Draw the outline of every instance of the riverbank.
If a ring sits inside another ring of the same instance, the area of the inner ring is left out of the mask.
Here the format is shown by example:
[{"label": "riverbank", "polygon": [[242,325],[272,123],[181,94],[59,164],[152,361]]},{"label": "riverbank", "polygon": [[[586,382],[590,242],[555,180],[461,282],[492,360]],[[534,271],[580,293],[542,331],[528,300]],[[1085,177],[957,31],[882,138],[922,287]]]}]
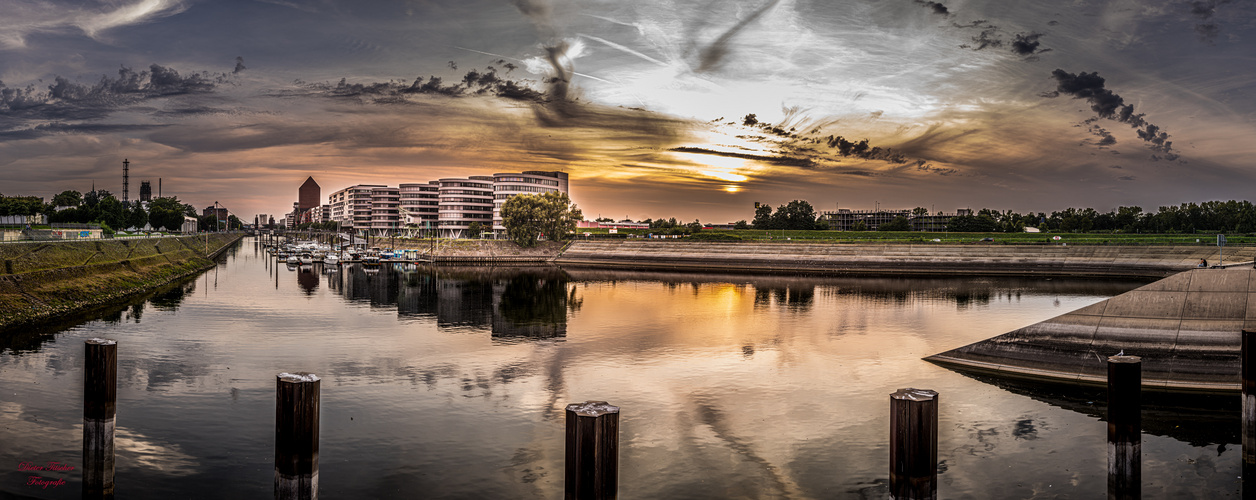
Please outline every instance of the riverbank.
[{"label": "riverbank", "polygon": [[[658,241],[650,240],[575,241],[553,260],[561,266],[621,269],[654,269],[698,271],[730,271],[756,273],[816,273],[846,275],[937,275],[1123,277],[1160,278],[1193,268],[1203,258],[1214,264],[1219,262],[1218,248],[1205,246],[1018,245],[878,244],[858,244]],[[1256,247],[1231,247],[1225,249],[1226,263],[1251,262],[1256,255]]]},{"label": "riverbank", "polygon": [[214,258],[243,236],[238,234],[213,234],[215,235],[122,240],[103,240],[29,243],[0,245],[0,259],[4,264],[0,278],[0,329],[27,323],[49,320],[60,315],[83,311],[111,303],[196,274],[214,266]]}]

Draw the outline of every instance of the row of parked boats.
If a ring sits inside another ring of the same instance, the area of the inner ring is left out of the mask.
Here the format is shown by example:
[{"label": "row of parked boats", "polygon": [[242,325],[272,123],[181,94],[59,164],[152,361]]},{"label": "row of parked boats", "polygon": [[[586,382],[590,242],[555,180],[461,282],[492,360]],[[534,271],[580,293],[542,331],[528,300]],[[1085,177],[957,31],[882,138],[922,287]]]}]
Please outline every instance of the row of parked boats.
[{"label": "row of parked boats", "polygon": [[291,265],[311,265],[315,263],[321,263],[325,265],[337,265],[343,263],[360,263],[367,266],[376,265],[386,262],[419,262],[424,260],[418,250],[408,249],[401,250],[383,249],[376,247],[365,249],[350,247],[335,249],[327,245],[311,242],[300,242],[283,244],[265,244],[265,251],[279,260]]}]

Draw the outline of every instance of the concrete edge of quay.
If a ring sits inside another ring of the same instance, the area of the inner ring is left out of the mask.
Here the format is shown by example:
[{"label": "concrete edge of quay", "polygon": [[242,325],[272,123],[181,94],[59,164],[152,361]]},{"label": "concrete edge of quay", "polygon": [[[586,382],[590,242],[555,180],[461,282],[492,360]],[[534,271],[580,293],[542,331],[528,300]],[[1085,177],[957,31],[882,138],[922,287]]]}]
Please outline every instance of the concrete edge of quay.
[{"label": "concrete edge of quay", "polygon": [[[7,295],[10,300],[3,300],[3,306],[11,309],[0,316],[0,330],[52,321],[63,315],[79,314],[121,302],[150,291],[197,275],[216,266],[215,260],[243,238],[244,234],[227,234],[214,238],[215,249],[204,255],[198,240],[205,236],[192,236],[153,238],[151,242],[158,245],[161,241],[175,240],[188,250],[177,262],[162,254],[139,258],[36,270],[22,273],[0,275],[0,301]],[[95,290],[87,297],[68,297],[58,301],[46,300],[57,295],[58,291],[71,289],[73,282],[96,274],[120,275],[127,279],[110,280],[114,285]],[[163,268],[150,276],[144,272],[158,267]],[[24,307],[13,307],[15,301],[25,303]],[[229,236],[225,242],[221,240],[221,236]]]}]

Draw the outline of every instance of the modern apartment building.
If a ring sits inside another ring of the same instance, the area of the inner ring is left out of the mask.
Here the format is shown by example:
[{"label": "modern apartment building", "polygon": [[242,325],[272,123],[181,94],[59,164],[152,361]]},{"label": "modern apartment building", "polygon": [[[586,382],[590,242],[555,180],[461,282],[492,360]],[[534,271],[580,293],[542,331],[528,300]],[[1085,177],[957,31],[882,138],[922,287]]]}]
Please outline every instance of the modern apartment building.
[{"label": "modern apartment building", "polygon": [[328,197],[328,202],[331,220],[339,222],[342,229],[369,231],[372,227],[373,198],[372,190],[379,188],[386,188],[388,186],[359,184],[335,192]]},{"label": "modern apartment building", "polygon": [[441,236],[454,238],[470,236],[467,231],[472,223],[479,223],[486,230],[490,230],[493,223],[494,191],[494,176],[473,176],[466,178],[445,178],[439,180],[438,203],[438,228]]},{"label": "modern apartment building", "polygon": [[385,234],[395,231],[401,227],[401,223],[399,207],[400,205],[399,188],[382,186],[370,189],[370,230],[374,233]]},{"label": "modern apartment building", "polygon": [[502,173],[494,174],[493,227],[494,232],[501,232],[505,230],[502,224],[501,208],[508,199],[519,194],[543,194],[549,192],[555,192],[568,193],[568,174],[564,172],[548,171],[528,171],[521,173]]},{"label": "modern apartment building", "polygon": [[445,178],[425,183],[405,183],[395,187],[361,184],[348,187],[328,195],[328,205],[323,205],[327,220],[338,221],[343,229],[384,234],[409,226],[424,229],[436,229],[441,237],[471,237],[468,231],[472,223],[479,223],[484,231],[502,232],[500,209],[505,201],[518,194],[540,194],[548,192],[568,193],[568,174],[561,172],[530,171],[521,173],[502,173],[491,176],[473,176],[465,178]]},{"label": "modern apartment building", "polygon": [[399,184],[400,195],[401,220],[404,226],[412,224],[424,228],[435,228],[438,223],[440,181],[431,181],[424,184],[417,183]]}]

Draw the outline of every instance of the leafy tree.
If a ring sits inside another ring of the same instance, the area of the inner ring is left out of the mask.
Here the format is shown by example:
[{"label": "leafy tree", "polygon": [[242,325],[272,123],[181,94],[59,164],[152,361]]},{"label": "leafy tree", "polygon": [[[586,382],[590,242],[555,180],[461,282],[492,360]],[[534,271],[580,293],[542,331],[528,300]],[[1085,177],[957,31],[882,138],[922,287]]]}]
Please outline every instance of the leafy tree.
[{"label": "leafy tree", "polygon": [[912,210],[912,216],[921,216],[928,215],[929,210],[922,207],[917,207]]},{"label": "leafy tree", "polygon": [[70,190],[68,190],[54,196],[51,203],[54,207],[77,207],[83,202],[83,198],[81,192]]},{"label": "leafy tree", "polygon": [[810,230],[815,229],[816,215],[814,208],[807,201],[795,200],[788,204],[780,206],[772,216],[774,229],[803,230]]},{"label": "leafy tree", "polygon": [[594,220],[597,222],[614,222],[614,219],[607,217],[600,217]]},{"label": "leafy tree", "polygon": [[756,208],[755,215],[752,223],[754,228],[759,230],[776,229],[771,206],[767,204],[762,204]]},{"label": "leafy tree", "polygon": [[815,224],[815,230],[830,230],[831,226],[828,220],[818,219]]},{"label": "leafy tree", "polygon": [[903,216],[895,217],[892,221],[878,225],[878,231],[910,231],[911,227],[907,218]]},{"label": "leafy tree", "polygon": [[750,227],[746,220],[740,220],[734,224],[734,229],[742,230],[749,229]]},{"label": "leafy tree", "polygon": [[128,213],[125,224],[118,227],[131,227],[142,228],[144,224],[148,221],[148,214],[140,203],[136,203],[132,210]]},{"label": "leafy tree", "polygon": [[0,194],[0,215],[23,215],[21,216],[34,215],[44,211],[44,205],[42,198],[31,196],[12,196],[6,197]]},{"label": "leafy tree", "polygon": [[468,235],[474,238],[480,238],[483,231],[483,226],[478,222],[471,222],[468,227]]},{"label": "leafy tree", "polygon": [[91,220],[100,220],[112,227],[121,227],[126,221],[126,211],[122,205],[121,201],[111,195],[108,195],[100,199],[94,214],[90,214]]},{"label": "leafy tree", "polygon": [[648,221],[651,229],[665,229],[674,228],[680,225],[676,218],[666,219],[659,219],[655,220],[646,220]]},{"label": "leafy tree", "polygon": [[868,227],[865,221],[859,220],[854,223],[851,228],[851,231],[868,231]]},{"label": "leafy tree", "polygon": [[582,212],[573,204],[565,193],[549,192],[543,194],[535,195],[522,194],[513,196],[503,204],[501,212],[504,226],[510,239],[524,247],[534,246],[539,236],[543,234],[552,241],[559,241],[567,237],[569,232],[575,231],[577,221],[582,220]]},{"label": "leafy tree", "polygon": [[[182,227],[187,206],[183,204],[175,197],[163,197],[154,199],[150,202],[149,217],[149,224],[155,229],[164,227],[168,230],[177,230]],[[214,226],[207,227],[202,224],[201,229],[213,228]],[[192,217],[196,213],[192,211]]]},{"label": "leafy tree", "polygon": [[978,216],[966,215],[952,218],[947,225],[947,230],[954,232],[994,232],[997,228],[997,223],[988,215],[980,215]]},{"label": "leafy tree", "polygon": [[[215,214],[214,214],[197,217],[198,225],[201,231],[214,232],[219,231],[223,228]],[[299,225],[297,229],[302,230],[308,229],[310,224],[308,222],[303,224]],[[153,224],[154,229],[158,227],[156,224]],[[167,229],[171,229],[168,226]]]}]

